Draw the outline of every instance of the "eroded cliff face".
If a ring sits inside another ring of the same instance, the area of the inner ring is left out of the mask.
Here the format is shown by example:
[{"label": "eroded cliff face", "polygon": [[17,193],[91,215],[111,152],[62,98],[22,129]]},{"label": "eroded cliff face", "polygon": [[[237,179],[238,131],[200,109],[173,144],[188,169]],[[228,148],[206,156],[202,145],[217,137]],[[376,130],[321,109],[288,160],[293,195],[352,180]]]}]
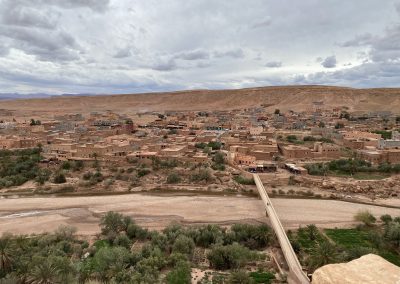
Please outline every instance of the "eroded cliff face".
[{"label": "eroded cliff face", "polygon": [[361,283],[366,284],[395,284],[400,283],[400,267],[397,266],[374,254],[368,254],[347,263],[331,264],[321,267],[315,271],[312,277],[312,284],[359,284]]}]

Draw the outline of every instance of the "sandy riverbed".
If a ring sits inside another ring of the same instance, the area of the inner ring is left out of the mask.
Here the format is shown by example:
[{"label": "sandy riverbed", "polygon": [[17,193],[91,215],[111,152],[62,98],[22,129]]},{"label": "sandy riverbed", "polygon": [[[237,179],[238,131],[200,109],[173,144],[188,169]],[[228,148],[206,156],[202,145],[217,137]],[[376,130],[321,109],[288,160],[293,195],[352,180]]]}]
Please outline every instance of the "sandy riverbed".
[{"label": "sandy riverbed", "polygon": [[[0,232],[25,233],[39,233],[56,229],[61,223],[76,226],[80,234],[92,235],[99,231],[98,223],[100,218],[105,212],[113,210],[133,217],[139,225],[154,229],[160,229],[174,221],[186,224],[199,224],[206,223],[229,224],[237,222],[250,222],[254,223],[267,222],[262,201],[256,198],[240,196],[165,196],[138,194],[128,195],[96,196],[84,197],[62,197],[14,198],[0,199]],[[353,224],[353,216],[360,209],[367,209],[378,216],[386,213],[395,216],[400,216],[400,209],[396,209],[357,204],[331,200],[285,199],[276,198],[273,202],[283,224],[287,228],[295,228],[299,226],[313,223],[324,227],[347,226]]]}]

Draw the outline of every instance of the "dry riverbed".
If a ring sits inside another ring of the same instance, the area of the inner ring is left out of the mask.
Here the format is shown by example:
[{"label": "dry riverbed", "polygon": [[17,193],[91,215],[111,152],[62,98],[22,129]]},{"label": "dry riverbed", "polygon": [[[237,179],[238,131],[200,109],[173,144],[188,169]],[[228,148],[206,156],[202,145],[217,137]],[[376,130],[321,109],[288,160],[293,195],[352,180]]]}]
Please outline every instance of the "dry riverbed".
[{"label": "dry riverbed", "polygon": [[[56,229],[60,224],[76,226],[81,235],[93,235],[99,232],[98,224],[102,214],[108,211],[116,211],[133,217],[138,224],[153,229],[160,229],[174,221],[186,224],[195,224],[214,223],[224,225],[240,222],[249,222],[253,223],[268,222],[262,201],[256,198],[241,196],[215,196],[199,195],[195,196],[169,195],[128,194],[122,195],[76,197],[34,197],[6,198],[0,199],[0,233],[7,232],[19,234],[39,233]],[[300,225],[315,224],[322,227],[345,227],[353,224],[353,216],[359,209],[368,209],[378,217],[383,214],[390,214],[394,216],[400,216],[400,209],[389,208],[330,200],[292,199],[286,199],[274,198],[273,202],[283,224],[287,228],[296,228]]]}]

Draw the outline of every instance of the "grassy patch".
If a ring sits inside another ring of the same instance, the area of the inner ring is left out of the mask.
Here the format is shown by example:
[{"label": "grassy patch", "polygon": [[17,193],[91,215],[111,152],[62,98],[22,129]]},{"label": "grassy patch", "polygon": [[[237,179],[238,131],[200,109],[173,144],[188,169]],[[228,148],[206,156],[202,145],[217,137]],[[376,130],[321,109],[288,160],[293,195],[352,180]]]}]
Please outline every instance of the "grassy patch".
[{"label": "grassy patch", "polygon": [[309,251],[313,248],[314,248],[316,244],[321,242],[325,240],[325,237],[321,234],[318,232],[314,240],[310,239],[307,229],[301,228],[303,229],[299,229],[297,233],[297,240],[305,251]]},{"label": "grassy patch", "polygon": [[388,261],[398,266],[400,266],[400,256],[397,254],[392,252],[386,251],[383,251],[379,252],[379,255]]},{"label": "grassy patch", "polygon": [[276,278],[275,277],[273,273],[269,272],[252,272],[249,274],[252,279],[253,279],[255,283],[271,283],[272,280]]},{"label": "grassy patch", "polygon": [[400,266],[400,255],[390,249],[390,247],[385,248],[383,247],[379,248],[374,246],[368,239],[368,232],[364,230],[350,229],[325,229],[324,231],[328,237],[332,240],[338,245],[344,247],[345,249],[366,247],[364,248],[372,248],[376,249],[378,254],[385,259],[390,262],[396,265]]},{"label": "grassy patch", "polygon": [[367,234],[366,232],[355,229],[326,229],[324,230],[327,236],[331,239],[337,244],[347,248],[351,247],[360,246],[367,247],[371,246],[367,239]]}]

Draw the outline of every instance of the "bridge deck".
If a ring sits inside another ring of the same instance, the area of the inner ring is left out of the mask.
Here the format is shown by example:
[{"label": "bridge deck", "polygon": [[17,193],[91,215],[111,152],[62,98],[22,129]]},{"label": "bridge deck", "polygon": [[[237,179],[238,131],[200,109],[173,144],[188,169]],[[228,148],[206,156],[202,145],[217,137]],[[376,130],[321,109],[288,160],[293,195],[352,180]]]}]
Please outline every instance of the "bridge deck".
[{"label": "bridge deck", "polygon": [[275,232],[281,247],[284,256],[289,268],[289,275],[288,279],[289,283],[298,283],[305,284],[310,283],[309,279],[302,269],[301,265],[292,247],[284,229],[275,210],[259,177],[257,174],[253,174],[253,177],[260,195],[265,205],[270,221]]}]

